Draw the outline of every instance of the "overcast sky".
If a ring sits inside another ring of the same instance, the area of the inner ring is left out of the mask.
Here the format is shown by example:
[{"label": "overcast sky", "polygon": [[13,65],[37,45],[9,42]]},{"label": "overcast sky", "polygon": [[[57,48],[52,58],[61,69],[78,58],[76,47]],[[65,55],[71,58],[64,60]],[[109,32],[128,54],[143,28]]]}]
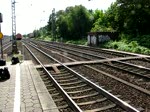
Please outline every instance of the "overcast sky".
[{"label": "overcast sky", "polygon": [[[52,9],[55,8],[56,11],[63,9],[63,11],[66,7],[70,6],[73,6],[82,4],[84,6],[88,9],[94,9],[92,10],[99,9],[106,10],[110,5],[111,3],[117,1],[115,0],[90,0],[92,1],[84,0],[16,0],[17,4],[16,2],[16,33],[27,34],[33,31],[34,30],[46,25],[50,14],[52,13]],[[11,35],[12,33],[12,23],[11,16],[12,18],[11,11],[11,0],[0,0],[0,13],[4,14],[3,15],[3,23],[1,23],[1,31],[5,36],[6,34]]]}]

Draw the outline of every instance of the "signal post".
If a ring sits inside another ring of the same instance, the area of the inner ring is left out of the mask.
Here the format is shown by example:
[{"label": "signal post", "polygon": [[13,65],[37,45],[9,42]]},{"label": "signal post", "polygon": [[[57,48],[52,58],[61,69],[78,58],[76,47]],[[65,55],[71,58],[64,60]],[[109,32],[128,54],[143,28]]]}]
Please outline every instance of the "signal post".
[{"label": "signal post", "polygon": [[3,59],[3,48],[2,41],[3,35],[1,31],[1,24],[3,21],[2,14],[0,12],[0,37],[1,49],[1,59]]}]

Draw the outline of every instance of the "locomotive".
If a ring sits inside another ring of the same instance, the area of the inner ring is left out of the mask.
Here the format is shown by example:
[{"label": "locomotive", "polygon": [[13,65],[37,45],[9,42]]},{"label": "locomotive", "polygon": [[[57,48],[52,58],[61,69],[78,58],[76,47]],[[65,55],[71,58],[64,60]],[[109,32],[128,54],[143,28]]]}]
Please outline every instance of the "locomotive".
[{"label": "locomotive", "polygon": [[22,36],[19,32],[16,36],[16,40],[21,40],[22,38]]}]

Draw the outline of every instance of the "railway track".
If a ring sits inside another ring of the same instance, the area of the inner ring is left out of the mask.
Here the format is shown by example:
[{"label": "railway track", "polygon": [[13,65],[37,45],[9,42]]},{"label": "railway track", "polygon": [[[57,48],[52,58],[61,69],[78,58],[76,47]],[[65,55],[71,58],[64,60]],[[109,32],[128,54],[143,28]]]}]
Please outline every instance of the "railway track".
[{"label": "railway track", "polygon": [[[50,45],[52,45],[56,44],[55,47],[59,47],[63,48],[61,47],[65,48],[68,47],[66,48],[75,49],[76,47],[77,52],[79,49],[79,52],[82,48],[82,52],[87,52],[87,49],[89,53],[90,51],[90,54],[100,55],[102,59],[104,56],[104,58],[108,58],[121,57],[134,57],[132,56],[136,57],[140,57],[142,58],[138,58],[138,65],[142,65],[141,64],[144,66],[149,67],[150,65],[150,56],[143,55],[131,53],[123,52],[116,51],[107,49],[103,49],[90,47],[86,46],[79,46],[70,44],[66,44],[54,42],[54,44],[51,42],[46,42],[42,41],[41,43],[45,43],[46,45],[46,43]],[[134,60],[134,63],[132,64],[137,64],[137,58],[135,63],[135,59],[129,59],[127,60],[128,59],[124,60],[129,62],[127,63],[133,63],[129,61],[132,60]]]},{"label": "railway track", "polygon": [[[124,71],[131,73],[146,79],[146,78],[149,79],[150,77],[150,68],[145,68],[147,67],[140,66],[125,62],[119,61],[114,61],[109,63],[106,65],[113,67],[113,68],[117,68]],[[106,59],[105,57],[89,53],[80,51],[78,50],[73,50],[69,48],[64,48],[68,51],[66,52],[76,56],[83,58],[86,60]],[[47,46],[49,47],[46,46],[46,48],[52,48],[58,50],[62,52],[65,52],[65,50],[60,47],[58,49],[57,46],[49,46],[51,47]],[[140,58],[142,57],[138,57],[136,58]],[[102,63],[105,64],[107,63]]]},{"label": "railway track", "polygon": [[[54,44],[58,46],[69,47],[73,49],[74,48],[87,50],[93,52],[92,54],[96,52],[98,52],[98,55],[100,53],[101,54],[108,58],[121,57],[133,56],[135,55],[124,53],[112,51],[107,50],[98,48],[85,46],[80,45],[76,46],[78,45],[68,44],[53,42],[46,42],[46,43],[50,44]],[[43,41],[44,42],[45,44],[45,41]]]},{"label": "railway track", "polygon": [[[115,80],[121,82],[117,84],[118,83],[114,82],[109,84],[111,85],[115,85],[113,86],[120,85],[121,88],[120,89],[123,87],[124,88],[124,84],[128,86],[125,87],[126,88],[128,89],[123,89],[125,91],[120,91],[124,98],[124,96],[129,96],[124,99],[131,99],[132,103],[136,105],[136,107],[139,107],[139,105],[145,109],[145,112],[148,112],[149,108],[149,93],[150,93],[147,89],[146,91],[144,90],[149,88],[149,83],[144,80],[141,80],[139,77],[140,84],[138,81],[136,82],[136,76],[135,78],[131,76],[132,77],[131,80],[126,80],[129,79],[130,79],[131,72],[128,76],[127,73],[123,73],[120,71],[112,71],[110,70],[114,68],[108,69],[106,71],[106,68],[104,69],[98,68],[94,67],[88,67],[88,69],[87,70],[83,67],[80,71],[84,70],[83,74],[88,74],[91,78],[89,78],[89,80],[92,79],[93,82],[99,81],[102,82],[102,80],[97,80],[99,76],[100,77],[101,77],[100,74],[104,74],[106,79],[102,79],[104,80],[108,80],[108,76],[110,81],[111,82],[113,82],[110,80]],[[73,62],[66,64],[67,66],[74,65],[79,65],[84,66],[81,64],[89,64],[91,66],[92,63],[98,63],[102,66],[105,66],[101,63],[103,62],[114,61],[114,59],[107,59],[91,61],[86,61],[82,63],[79,62],[78,64],[77,60],[72,59],[74,60],[71,61],[76,61],[75,63]],[[58,55],[62,57],[60,58],[67,58],[67,56],[71,57],[67,51],[63,52],[62,53],[63,54],[59,55],[60,53],[59,51],[54,51],[54,49],[48,48],[43,48],[41,45],[40,48],[48,53],[48,49],[49,50],[56,53],[55,55]],[[108,88],[109,86],[108,82],[105,84],[100,84],[100,86],[108,84]],[[54,64],[52,65],[59,66],[60,66],[60,64]],[[126,92],[131,93],[128,95],[124,94]],[[46,67],[51,67],[51,65],[46,65]],[[99,75],[95,74],[94,72],[97,72],[97,70]],[[90,71],[88,72],[92,74],[85,73],[87,72],[86,71]],[[145,82],[147,85],[147,86],[144,84]],[[118,58],[119,60],[122,58]],[[118,72],[120,72],[120,76],[119,74]],[[93,80],[93,78],[94,76],[95,78]],[[116,91],[116,89],[112,91]],[[118,92],[116,93],[119,93],[119,91],[117,90]],[[112,84],[115,83],[117,83],[116,84]],[[114,87],[110,86],[112,87],[110,89]],[[51,52],[50,55],[52,54]],[[127,75],[128,77],[125,76]],[[112,92],[115,93],[117,92]],[[68,58],[70,59],[72,58]],[[93,72],[91,72],[92,70]],[[96,75],[92,75],[94,74]],[[93,76],[92,78],[91,76]],[[134,83],[135,81],[136,83]],[[110,71],[112,72],[109,72]],[[118,75],[115,75],[116,74]],[[107,87],[106,88],[107,90]],[[128,92],[129,91],[131,92]],[[134,93],[136,94],[133,94]],[[138,96],[140,97],[137,97]],[[129,98],[130,97],[132,98]]]},{"label": "railway track", "polygon": [[[137,65],[142,66],[149,68],[150,68],[150,59],[137,59],[139,60],[133,59],[129,59],[131,60],[124,60],[124,62],[125,62]],[[144,60],[144,64],[143,62]]]},{"label": "railway track", "polygon": [[[12,46],[12,43],[11,42],[6,42],[3,44],[3,52],[9,54],[10,49],[9,48]],[[1,51],[0,51],[0,54],[1,54]],[[9,49],[9,50],[8,49]]]},{"label": "railway track", "polygon": [[[149,81],[150,77],[149,78],[150,70],[149,68],[147,68],[131,64],[125,62],[117,61],[110,61],[112,62],[107,61],[102,63],[100,64],[102,65],[98,64],[95,66],[92,67],[97,68],[104,71],[105,73],[109,73],[114,75],[115,77],[119,77],[119,78],[124,80],[127,81],[125,84],[127,84],[128,81],[132,87],[140,91],[149,95],[150,95],[148,90],[150,89],[149,87],[150,87]],[[89,59],[90,61],[91,58],[86,57],[86,59]],[[73,59],[72,59],[72,61],[78,61]],[[91,55],[96,57],[95,55],[89,54]],[[55,49],[57,49],[56,46]],[[76,52],[73,53],[76,54]],[[91,69],[91,67],[88,68]],[[86,56],[81,56],[84,57]],[[104,58],[103,56],[102,59]],[[44,50],[46,50],[45,48]],[[88,54],[87,52],[86,54]],[[99,57],[98,55],[97,57]],[[122,80],[121,82],[123,82]]]},{"label": "railway track", "polygon": [[[55,92],[51,95],[54,97],[55,97],[61,93],[60,97],[61,96],[63,96],[63,98],[57,99],[55,99],[56,103],[58,101],[60,102],[62,99],[62,103],[64,101],[65,106],[61,106],[63,105],[59,106],[62,107],[61,109],[67,105],[70,107],[69,110],[78,111],[86,111],[84,112],[93,111],[98,111],[102,110],[107,112],[118,111],[134,111],[132,112],[139,111],[125,102],[119,99],[119,95],[114,96],[107,91],[103,89],[104,88],[98,86],[89,80],[84,77],[80,74],[68,67],[57,60],[45,53],[43,53],[58,63],[62,65],[61,66],[60,68],[54,67],[53,66],[54,70],[49,70],[46,68],[44,66],[40,60],[38,60],[36,56],[32,53],[32,54],[37,61],[39,62],[42,67],[42,71],[40,71],[44,74],[41,76],[46,84],[47,84],[47,88],[51,87],[52,86],[50,85],[54,85],[57,91],[57,93],[53,87],[53,89],[51,88],[49,90],[51,93],[52,91]],[[35,47],[33,48],[35,48],[42,52],[44,52]],[[31,52],[28,47],[26,48]],[[54,84],[49,84],[52,82]],[[50,77],[51,81],[49,79]]]},{"label": "railway track", "polygon": [[9,48],[11,46],[12,42],[6,42],[4,43],[3,44],[3,50],[5,50]]},{"label": "railway track", "polygon": [[[108,54],[108,57],[106,56],[104,56],[108,58],[109,57],[109,56],[113,58],[112,56],[121,57],[137,56],[139,56],[144,57],[142,56],[149,58],[150,58],[150,56],[148,56],[140,54],[131,53],[122,51],[118,51],[110,49],[106,49],[93,47],[89,46],[91,47],[87,46],[79,45],[70,44],[55,42],[46,42],[47,43],[51,43],[55,44],[59,46],[63,46],[75,48],[84,49],[89,51],[98,52],[104,54]],[[46,41],[42,41],[44,42]]]},{"label": "railway track", "polygon": [[[40,41],[30,40],[31,41],[38,44],[47,45],[51,45],[56,47],[63,48],[63,49],[68,48],[76,50],[79,50],[80,52],[81,48],[83,52],[87,52],[87,50],[92,54],[103,56],[103,57],[108,58],[123,57],[134,57],[132,56],[142,57],[140,58],[144,60],[143,61],[147,58],[150,58],[150,56],[143,55],[139,54],[130,53],[126,52],[117,51],[106,49],[95,48],[86,46],[82,46],[76,45],[68,44],[53,42]],[[145,58],[143,58],[144,56]]]}]

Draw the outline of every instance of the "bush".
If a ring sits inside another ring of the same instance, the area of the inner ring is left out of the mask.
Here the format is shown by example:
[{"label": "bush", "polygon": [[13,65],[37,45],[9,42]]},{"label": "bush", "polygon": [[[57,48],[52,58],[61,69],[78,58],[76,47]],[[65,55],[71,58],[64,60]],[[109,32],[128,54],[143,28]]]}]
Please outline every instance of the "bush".
[{"label": "bush", "polygon": [[139,46],[137,42],[138,41],[134,41],[130,42],[128,46],[132,48],[135,48]]},{"label": "bush", "polygon": [[147,48],[139,45],[137,41],[132,41],[130,42],[126,41],[123,39],[124,40],[116,41],[111,41],[104,44],[106,45],[102,45],[107,48],[111,48],[124,51],[138,53],[145,54],[149,55],[150,53],[150,49]]},{"label": "bush", "polygon": [[139,44],[146,47],[150,48],[150,35],[144,35],[140,37],[140,39]]}]

